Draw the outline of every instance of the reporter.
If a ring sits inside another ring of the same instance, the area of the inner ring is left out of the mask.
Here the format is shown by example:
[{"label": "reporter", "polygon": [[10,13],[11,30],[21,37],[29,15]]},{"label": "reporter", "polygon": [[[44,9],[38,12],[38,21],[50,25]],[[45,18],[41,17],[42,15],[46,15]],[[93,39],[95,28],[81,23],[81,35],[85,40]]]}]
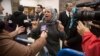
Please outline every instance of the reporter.
[{"label": "reporter", "polygon": [[100,52],[99,54],[100,50],[100,38],[98,38],[93,34],[91,32],[86,26],[85,27],[81,21],[79,21],[78,24],[77,29],[80,34],[82,37],[83,42],[82,43],[82,47],[85,54],[85,56],[100,56]]},{"label": "reporter", "polygon": [[[5,26],[4,22],[0,21],[0,56],[35,56],[36,55],[38,51],[40,51],[43,46],[45,45],[46,41],[47,33],[43,31],[40,36],[40,38],[35,41],[35,42],[28,46],[22,45],[24,44],[17,43],[17,42],[13,40],[14,36],[15,36],[23,32],[24,32],[25,28],[21,26],[19,27],[17,26],[15,31],[11,32],[9,32],[4,29],[5,27]],[[3,8],[1,4],[2,0],[0,0],[0,12],[4,11],[3,10],[2,8]]]}]

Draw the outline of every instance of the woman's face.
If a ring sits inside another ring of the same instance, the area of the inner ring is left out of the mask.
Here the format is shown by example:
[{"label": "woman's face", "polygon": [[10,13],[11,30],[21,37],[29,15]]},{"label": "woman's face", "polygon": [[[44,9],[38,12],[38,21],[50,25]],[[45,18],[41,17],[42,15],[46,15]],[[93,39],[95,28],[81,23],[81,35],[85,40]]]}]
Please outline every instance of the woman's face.
[{"label": "woman's face", "polygon": [[45,16],[45,20],[47,20],[47,21],[52,19],[52,14],[50,9],[45,9],[44,16]]}]

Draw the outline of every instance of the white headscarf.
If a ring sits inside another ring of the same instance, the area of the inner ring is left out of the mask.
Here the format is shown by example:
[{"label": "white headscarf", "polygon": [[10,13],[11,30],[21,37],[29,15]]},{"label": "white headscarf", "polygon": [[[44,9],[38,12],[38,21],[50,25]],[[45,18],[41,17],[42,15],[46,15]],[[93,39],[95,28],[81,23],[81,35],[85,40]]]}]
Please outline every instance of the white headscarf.
[{"label": "white headscarf", "polygon": [[[57,14],[54,8],[51,8],[47,7],[46,9],[50,10],[52,17],[51,16],[51,21],[56,21],[57,19]],[[43,18],[43,22],[45,19],[45,15]]]}]

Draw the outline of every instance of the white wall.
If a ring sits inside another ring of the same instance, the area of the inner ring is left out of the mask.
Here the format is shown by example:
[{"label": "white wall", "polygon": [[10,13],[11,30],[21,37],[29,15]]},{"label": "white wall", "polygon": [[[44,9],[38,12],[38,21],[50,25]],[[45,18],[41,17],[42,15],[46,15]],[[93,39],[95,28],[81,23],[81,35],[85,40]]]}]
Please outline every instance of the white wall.
[{"label": "white wall", "polygon": [[7,11],[9,14],[12,14],[12,9],[11,4],[11,0],[3,0],[2,5],[4,8],[3,14],[4,16]]},{"label": "white wall", "polygon": [[49,7],[47,6],[54,8],[56,8],[59,12],[59,0],[21,0],[20,3],[21,5],[26,6],[34,7],[38,4],[40,4],[44,6],[45,7]]},{"label": "white wall", "polygon": [[38,4],[41,4],[46,7],[50,7],[55,8],[59,11],[59,0],[43,0]]},{"label": "white wall", "polygon": [[24,6],[35,7],[37,4],[37,2],[33,0],[20,0],[20,4]]}]

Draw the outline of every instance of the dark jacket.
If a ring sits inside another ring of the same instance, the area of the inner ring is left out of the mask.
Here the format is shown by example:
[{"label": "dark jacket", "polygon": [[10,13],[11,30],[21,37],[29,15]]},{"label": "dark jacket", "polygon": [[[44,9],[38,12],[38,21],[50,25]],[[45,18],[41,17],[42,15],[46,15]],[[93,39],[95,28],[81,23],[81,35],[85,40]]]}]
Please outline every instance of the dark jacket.
[{"label": "dark jacket", "polygon": [[[21,26],[27,27],[27,24],[23,21],[27,20],[27,16],[24,14],[22,13],[24,12],[17,11],[13,13],[13,14],[9,20],[13,21],[12,22],[11,26],[14,31],[16,27],[16,25]],[[26,33],[26,32],[25,31],[25,33]]]},{"label": "dark jacket", "polygon": [[64,11],[59,14],[59,19],[62,23],[63,27],[64,25],[64,29],[66,33],[67,35],[69,31],[68,29],[70,22],[69,20],[71,19],[67,16],[66,11]]},{"label": "dark jacket", "polygon": [[28,22],[24,22],[27,20],[27,16],[24,14],[22,13],[24,12],[19,11],[15,11],[17,12],[14,12],[10,19],[10,21],[12,21],[12,24],[11,22],[10,27],[12,28],[12,31],[15,30],[17,25],[20,26],[21,26],[25,27],[25,31],[19,34],[20,36],[18,36],[14,39],[18,42],[26,45],[28,44],[23,42],[19,40],[18,41],[18,37],[23,39],[27,39],[27,35],[25,35],[26,37],[21,36],[24,35],[22,34],[27,34],[27,32]]},{"label": "dark jacket", "polygon": [[[57,27],[57,23],[55,22],[41,22],[39,26],[39,31],[38,29],[37,35],[40,31],[41,33],[41,27],[42,25],[46,25],[48,32],[47,42],[46,46],[48,50],[50,55],[52,56],[56,56],[58,51],[60,50],[60,46],[59,41],[60,43],[59,39],[64,40],[65,40],[66,36],[64,32],[60,32]],[[33,32],[33,34],[36,34],[36,32]]]},{"label": "dark jacket", "polygon": [[82,39],[80,35],[78,34],[77,29],[77,21],[75,21],[74,20],[73,25],[70,29],[69,26],[71,22],[71,18],[70,18],[66,15],[66,11],[63,12],[61,12],[59,16],[59,20],[61,21],[65,28],[65,31],[68,37],[67,38],[67,45],[69,46],[64,46],[63,44],[63,48],[67,47],[77,50],[82,51],[82,49],[81,45]]}]

